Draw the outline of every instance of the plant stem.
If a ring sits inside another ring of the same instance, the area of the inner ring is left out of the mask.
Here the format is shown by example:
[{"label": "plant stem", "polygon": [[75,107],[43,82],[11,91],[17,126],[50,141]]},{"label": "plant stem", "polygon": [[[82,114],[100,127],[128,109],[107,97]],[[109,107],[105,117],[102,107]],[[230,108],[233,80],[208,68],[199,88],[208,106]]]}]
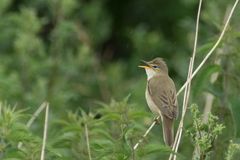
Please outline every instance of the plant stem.
[{"label": "plant stem", "polygon": [[92,160],[91,153],[89,140],[89,136],[87,124],[84,125],[85,130],[85,134],[87,146],[87,148],[89,160]]},{"label": "plant stem", "polygon": [[49,105],[50,104],[46,103],[46,107],[45,118],[44,128],[43,137],[43,141],[42,145],[41,156],[40,160],[44,160],[45,153],[46,141],[47,137],[47,133],[48,129],[47,131],[48,125],[48,117],[49,109]]}]

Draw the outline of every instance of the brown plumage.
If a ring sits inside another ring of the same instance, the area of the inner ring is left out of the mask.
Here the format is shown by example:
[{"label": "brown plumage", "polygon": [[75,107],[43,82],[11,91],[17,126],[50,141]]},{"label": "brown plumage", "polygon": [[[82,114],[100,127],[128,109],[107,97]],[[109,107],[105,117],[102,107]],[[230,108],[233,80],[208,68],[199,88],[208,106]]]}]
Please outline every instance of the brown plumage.
[{"label": "brown plumage", "polygon": [[178,108],[175,85],[171,78],[168,75],[168,69],[166,63],[160,58],[155,58],[155,59],[149,62],[143,62],[147,65],[143,66],[139,66],[145,68],[148,78],[146,90],[145,94],[146,96],[147,103],[150,109],[154,114],[159,115],[160,115],[162,123],[163,133],[165,144],[169,145],[170,147],[173,143],[174,139],[174,133],[173,129],[174,125],[173,121],[177,118],[178,112]]}]

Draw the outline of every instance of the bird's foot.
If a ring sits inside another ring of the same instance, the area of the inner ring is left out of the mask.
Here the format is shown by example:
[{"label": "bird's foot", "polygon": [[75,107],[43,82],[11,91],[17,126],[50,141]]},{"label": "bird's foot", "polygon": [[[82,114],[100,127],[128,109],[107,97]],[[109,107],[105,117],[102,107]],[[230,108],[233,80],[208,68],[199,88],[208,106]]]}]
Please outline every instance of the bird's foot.
[{"label": "bird's foot", "polygon": [[157,117],[153,120],[157,123],[155,124],[160,124],[161,122],[160,117]]}]

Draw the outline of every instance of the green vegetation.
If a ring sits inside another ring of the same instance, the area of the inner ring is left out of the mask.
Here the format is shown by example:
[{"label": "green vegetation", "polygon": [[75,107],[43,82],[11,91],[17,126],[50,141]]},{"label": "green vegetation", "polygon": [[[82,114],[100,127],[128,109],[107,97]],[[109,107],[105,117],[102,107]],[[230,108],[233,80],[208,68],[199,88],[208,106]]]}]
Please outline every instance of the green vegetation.
[{"label": "green vegetation", "polygon": [[[142,70],[137,68],[141,59],[150,60],[157,57],[164,57],[169,67],[169,72],[178,90],[184,83],[187,76],[189,58],[192,52],[198,2],[186,0],[179,1],[139,0],[39,0],[0,0],[0,7],[0,118],[0,160],[33,160],[40,159],[41,154],[44,128],[45,110],[33,117],[34,113],[44,101],[49,102],[49,114],[45,160],[121,160],[128,159],[143,160],[168,159],[171,149],[163,144],[161,125],[156,125],[134,153],[132,148],[142,136],[153,121],[154,117],[148,108],[145,99],[146,74]],[[203,153],[210,159],[224,159],[229,160],[239,158],[240,116],[240,82],[240,34],[239,25],[240,11],[238,5],[234,13],[229,26],[220,45],[194,79],[191,86],[190,104],[196,103],[199,107],[195,108],[191,116],[188,109],[184,122],[183,135],[177,155],[179,159],[187,160],[193,157],[194,149],[198,144]],[[194,69],[199,64],[216,41],[234,1],[225,0],[219,1],[210,0],[204,1],[200,21],[199,40]],[[198,132],[207,132],[209,136],[198,139]],[[200,121],[204,117],[209,117],[207,124]],[[178,98],[181,111],[182,93]],[[27,125],[28,121],[34,117],[32,125]],[[187,135],[187,130],[191,131],[191,137]],[[203,126],[197,130],[196,125]],[[207,116],[207,108],[211,114]]]},{"label": "green vegetation", "polygon": [[193,105],[190,107],[191,111],[193,120],[193,124],[192,131],[190,129],[188,132],[193,142],[194,146],[196,146],[196,156],[194,155],[196,158],[197,159],[203,160],[207,157],[209,156],[209,152],[212,151],[213,146],[214,148],[214,143],[219,135],[225,127],[221,124],[218,123],[219,118],[215,116],[210,113],[208,117],[208,120],[205,124],[203,121],[197,106],[195,105]]}]

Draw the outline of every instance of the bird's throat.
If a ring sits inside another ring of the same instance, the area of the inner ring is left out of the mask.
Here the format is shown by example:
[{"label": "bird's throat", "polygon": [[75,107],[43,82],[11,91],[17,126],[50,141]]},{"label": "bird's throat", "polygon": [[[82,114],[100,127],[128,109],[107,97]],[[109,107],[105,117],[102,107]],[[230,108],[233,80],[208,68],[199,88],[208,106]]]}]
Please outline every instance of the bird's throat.
[{"label": "bird's throat", "polygon": [[146,68],[145,70],[147,75],[147,79],[149,80],[153,77],[157,75],[157,72],[150,68]]}]

